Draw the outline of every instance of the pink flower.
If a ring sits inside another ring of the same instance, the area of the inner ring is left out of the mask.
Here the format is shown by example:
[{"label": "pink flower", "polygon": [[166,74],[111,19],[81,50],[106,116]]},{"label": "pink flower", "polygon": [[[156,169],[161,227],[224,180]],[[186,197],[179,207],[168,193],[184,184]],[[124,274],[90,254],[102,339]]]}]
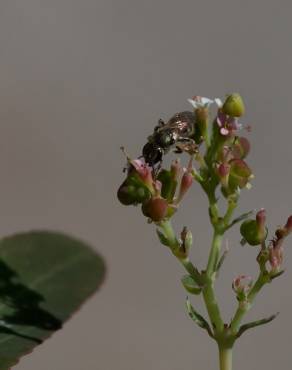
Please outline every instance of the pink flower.
[{"label": "pink flower", "polygon": [[241,126],[238,122],[237,118],[229,116],[222,112],[221,108],[218,112],[216,121],[220,131],[221,136],[232,136],[234,132],[241,128]]}]

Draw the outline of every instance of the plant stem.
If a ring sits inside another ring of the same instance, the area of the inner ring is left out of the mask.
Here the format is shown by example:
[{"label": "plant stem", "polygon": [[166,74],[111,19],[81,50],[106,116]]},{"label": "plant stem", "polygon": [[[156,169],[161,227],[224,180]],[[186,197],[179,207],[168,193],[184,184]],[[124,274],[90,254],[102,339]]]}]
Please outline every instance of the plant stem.
[{"label": "plant stem", "polygon": [[227,347],[221,347],[219,344],[219,352],[220,366],[220,370],[232,370],[232,348]]},{"label": "plant stem", "polygon": [[208,282],[204,288],[203,291],[203,296],[204,300],[211,323],[214,329],[214,332],[222,332],[224,329],[224,323],[221,317],[221,315],[219,307],[216,299],[212,282]]},{"label": "plant stem", "polygon": [[215,272],[220,252],[222,240],[222,234],[217,232],[216,229],[214,232],[212,244],[209,256],[207,267],[207,276],[212,277],[213,273]]}]

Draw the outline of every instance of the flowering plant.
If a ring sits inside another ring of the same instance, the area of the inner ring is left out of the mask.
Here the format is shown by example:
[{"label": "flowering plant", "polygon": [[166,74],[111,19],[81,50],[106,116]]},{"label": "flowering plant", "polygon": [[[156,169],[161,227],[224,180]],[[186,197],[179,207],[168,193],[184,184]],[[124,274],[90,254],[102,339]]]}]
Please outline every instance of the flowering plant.
[{"label": "flowering plant", "polygon": [[[235,341],[247,330],[267,323],[273,320],[277,315],[247,323],[242,324],[243,317],[251,308],[256,296],[263,287],[282,274],[283,252],[284,240],[292,231],[292,216],[289,217],[282,227],[277,228],[273,237],[269,239],[266,223],[266,210],[260,209],[254,217],[252,212],[244,213],[237,217],[233,216],[238,204],[241,191],[249,187],[254,174],[245,160],[251,148],[248,139],[240,134],[245,126],[238,122],[245,110],[243,100],[239,94],[230,94],[223,103],[220,99],[211,99],[196,96],[189,100],[195,111],[178,113],[167,123],[160,122],[148,140],[147,149],[139,159],[127,158],[127,177],[118,190],[118,200],[125,205],[141,205],[142,212],[156,227],[157,234],[161,244],[165,245],[184,267],[187,273],[182,279],[183,286],[189,294],[202,295],[208,314],[208,320],[196,311],[188,298],[186,304],[187,310],[192,320],[219,344],[220,370],[232,370],[232,351]],[[254,281],[250,276],[240,275],[234,278],[232,285],[239,305],[231,321],[224,323],[215,293],[215,283],[226,256],[226,251],[222,253],[221,248],[224,235],[236,224],[240,224],[241,244],[258,249],[257,261],[259,269],[258,276]],[[189,251],[192,245],[192,232],[185,226],[178,237],[175,233],[171,221],[180,206],[185,195],[194,182],[198,183],[208,199],[210,221],[213,231],[213,237],[206,268],[200,271],[190,260]],[[169,169],[162,168],[163,157],[173,147],[178,154],[184,152],[190,157],[186,168],[182,167],[178,158],[173,161]],[[214,102],[218,108],[213,121],[210,120],[210,107]],[[226,209],[222,212],[218,204],[220,193],[226,202]]]}]

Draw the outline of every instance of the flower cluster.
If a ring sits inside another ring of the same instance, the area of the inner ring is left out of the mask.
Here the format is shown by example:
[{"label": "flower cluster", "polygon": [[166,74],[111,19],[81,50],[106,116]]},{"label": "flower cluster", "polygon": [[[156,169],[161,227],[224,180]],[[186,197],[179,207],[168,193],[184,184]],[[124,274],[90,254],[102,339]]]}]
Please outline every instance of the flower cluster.
[{"label": "flower cluster", "polygon": [[128,162],[127,177],[118,190],[118,198],[123,205],[136,205],[141,204],[143,213],[149,220],[157,223],[165,219],[169,219],[176,211],[179,205],[186,193],[192,185],[193,181],[192,170],[192,161],[191,159],[187,168],[183,168],[178,159],[173,161],[169,170],[163,168],[156,175],[154,170],[147,164],[143,160],[139,159],[132,160],[128,157]]},{"label": "flower cluster", "polygon": [[[244,213],[234,219],[234,214],[242,189],[249,189],[253,173],[246,160],[250,150],[249,140],[241,134],[245,125],[239,121],[245,112],[245,106],[239,94],[230,94],[224,101],[196,96],[189,100],[193,110],[176,113],[167,123],[160,120],[142,150],[142,156],[137,159],[127,158],[127,171],[126,178],[118,190],[118,199],[124,205],[140,205],[143,215],[157,226],[157,234],[161,243],[169,248],[188,273],[182,279],[183,286],[189,294],[202,295],[209,317],[209,322],[195,310],[188,299],[186,304],[189,315],[195,323],[207,331],[210,336],[217,341],[221,353],[232,348],[233,344],[246,330],[272,321],[277,315],[241,325],[242,319],[251,307],[256,296],[263,286],[282,274],[284,240],[292,231],[292,216],[289,217],[284,226],[277,229],[273,238],[269,242],[265,209],[260,209],[252,219],[253,212]],[[241,243],[258,249],[257,261],[259,266],[259,274],[255,281],[249,276],[241,274],[233,280],[232,286],[238,301],[238,307],[230,323],[224,323],[217,301],[214,288],[216,279],[226,256],[226,251],[221,253],[222,241],[226,232],[236,224],[240,224]],[[213,230],[213,237],[206,268],[200,270],[189,260],[189,250],[192,244],[192,232],[184,226],[178,237],[172,227],[171,219],[195,180],[207,196],[210,220]],[[162,168],[164,156],[171,152],[188,155],[188,165],[184,168],[176,158],[169,168]],[[216,107],[216,114],[211,118],[211,104]],[[225,204],[224,211],[218,201],[221,195]]]}]

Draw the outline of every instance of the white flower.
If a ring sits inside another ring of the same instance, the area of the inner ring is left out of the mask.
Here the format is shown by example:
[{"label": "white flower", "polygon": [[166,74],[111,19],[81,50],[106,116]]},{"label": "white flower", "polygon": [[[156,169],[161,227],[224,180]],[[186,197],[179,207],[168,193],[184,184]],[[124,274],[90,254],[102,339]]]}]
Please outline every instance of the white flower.
[{"label": "white flower", "polygon": [[195,95],[192,99],[188,99],[188,102],[193,106],[195,110],[197,109],[204,108],[208,108],[211,104],[215,103],[216,104],[218,108],[222,108],[223,104],[220,98],[216,98],[213,100],[206,97],[196,96]]},{"label": "white flower", "polygon": [[208,108],[213,102],[214,104],[214,100],[212,100],[206,97],[196,96],[195,95],[192,99],[188,99],[188,102],[195,108],[193,109]]}]

